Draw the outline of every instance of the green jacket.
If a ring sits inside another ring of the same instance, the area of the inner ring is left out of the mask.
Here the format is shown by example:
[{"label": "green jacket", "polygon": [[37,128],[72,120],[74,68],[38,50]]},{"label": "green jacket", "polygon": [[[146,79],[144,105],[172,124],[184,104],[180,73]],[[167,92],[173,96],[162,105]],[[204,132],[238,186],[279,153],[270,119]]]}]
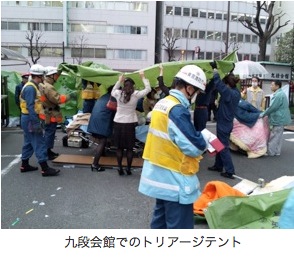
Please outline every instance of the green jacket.
[{"label": "green jacket", "polygon": [[269,124],[273,126],[282,126],[291,124],[291,117],[288,100],[285,94],[282,90],[283,89],[278,89],[273,95],[272,100],[271,98],[270,106],[261,114],[262,118],[264,116],[268,116],[269,118]]}]

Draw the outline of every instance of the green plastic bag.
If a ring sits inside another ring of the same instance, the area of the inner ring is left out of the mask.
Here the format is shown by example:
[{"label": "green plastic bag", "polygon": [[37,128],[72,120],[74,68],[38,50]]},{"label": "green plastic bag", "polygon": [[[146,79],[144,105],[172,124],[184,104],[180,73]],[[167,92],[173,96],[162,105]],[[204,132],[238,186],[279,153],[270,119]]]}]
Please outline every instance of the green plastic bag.
[{"label": "green plastic bag", "polygon": [[238,229],[269,229],[278,228],[278,221],[282,207],[287,198],[288,195],[292,189],[283,189],[285,190],[258,195],[239,197],[230,196],[221,198],[212,202],[204,212],[209,228],[214,229]]}]

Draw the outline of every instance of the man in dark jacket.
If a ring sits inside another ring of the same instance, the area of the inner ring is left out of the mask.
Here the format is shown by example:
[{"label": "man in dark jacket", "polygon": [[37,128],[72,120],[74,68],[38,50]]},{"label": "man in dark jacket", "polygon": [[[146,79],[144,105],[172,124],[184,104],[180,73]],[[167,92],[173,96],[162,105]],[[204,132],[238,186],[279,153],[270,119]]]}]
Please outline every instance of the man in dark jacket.
[{"label": "man in dark jacket", "polygon": [[[222,142],[225,147],[221,152],[217,153],[214,165],[207,170],[222,172],[220,176],[233,179],[234,178],[235,170],[230,153],[229,144],[230,138],[230,134],[233,128],[233,121],[238,104],[241,98],[241,94],[236,86],[239,80],[233,73],[228,74],[222,81],[215,66],[213,80],[216,88],[220,95],[220,100],[218,109],[217,114],[217,125],[216,130],[218,139]],[[225,171],[222,173],[224,167]]]}]

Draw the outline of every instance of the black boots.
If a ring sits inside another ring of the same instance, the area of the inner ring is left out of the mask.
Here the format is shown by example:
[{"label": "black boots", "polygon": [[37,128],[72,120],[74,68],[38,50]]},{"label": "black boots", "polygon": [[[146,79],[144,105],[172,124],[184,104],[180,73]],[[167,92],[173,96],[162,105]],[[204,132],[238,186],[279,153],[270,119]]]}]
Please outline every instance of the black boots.
[{"label": "black boots", "polygon": [[42,176],[46,177],[49,176],[56,176],[60,171],[59,169],[55,169],[48,166],[47,162],[44,162],[40,163],[41,167],[42,171],[41,169]]},{"label": "black boots", "polygon": [[29,160],[22,160],[22,164],[20,168],[20,172],[24,173],[25,172],[33,171],[38,170],[38,167],[32,166],[29,164]]},{"label": "black boots", "polygon": [[49,160],[53,160],[59,156],[59,154],[54,152],[50,149],[47,149],[48,159]]}]

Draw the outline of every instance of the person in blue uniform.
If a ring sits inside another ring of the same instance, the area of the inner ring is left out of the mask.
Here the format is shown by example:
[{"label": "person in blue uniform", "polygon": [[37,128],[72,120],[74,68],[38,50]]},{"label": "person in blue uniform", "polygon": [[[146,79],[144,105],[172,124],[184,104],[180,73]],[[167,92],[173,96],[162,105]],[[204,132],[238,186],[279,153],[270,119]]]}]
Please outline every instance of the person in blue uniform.
[{"label": "person in blue uniform", "polygon": [[[222,142],[225,147],[223,150],[216,155],[214,165],[208,168],[208,170],[221,172],[220,175],[224,177],[234,179],[235,170],[230,151],[229,147],[230,135],[233,128],[233,121],[239,102],[241,98],[241,94],[237,86],[238,81],[239,83],[239,78],[235,77],[233,73],[231,72],[227,75],[221,81],[221,79],[216,68],[216,64],[215,63],[211,64],[214,69],[213,81],[217,90],[220,95],[219,105],[216,118],[217,120],[216,131],[218,139]],[[225,170],[223,173],[223,168]]]},{"label": "person in blue uniform", "polygon": [[24,138],[24,143],[22,149],[22,163],[20,169],[21,173],[37,170],[38,168],[29,164],[29,160],[34,152],[41,167],[41,173],[43,177],[49,176],[53,176],[57,175],[60,171],[59,169],[55,169],[48,166],[47,161],[48,160],[47,149],[44,136],[44,132],[41,124],[40,115],[44,113],[44,111],[41,100],[41,94],[38,88],[39,84],[43,82],[45,70],[43,66],[38,64],[35,64],[30,68],[31,80],[26,83],[22,90],[20,95],[21,121],[21,126],[23,130]]},{"label": "person in blue uniform", "polygon": [[208,108],[210,101],[211,95],[214,88],[215,88],[213,79],[206,86],[205,91],[198,94],[196,98],[194,113],[194,125],[197,131],[201,131],[206,128],[206,124],[208,120]]},{"label": "person in blue uniform", "polygon": [[205,72],[195,65],[186,65],[176,74],[173,84],[173,89],[169,90],[169,95],[157,102],[153,109],[143,155],[144,162],[139,187],[139,192],[156,200],[151,223],[151,229],[192,229],[194,225],[193,203],[201,194],[199,181],[197,175],[199,168],[199,163],[202,158],[203,153],[207,147],[206,139],[202,136],[201,132],[197,131],[191,121],[191,116],[189,110],[190,105],[194,103],[196,96],[200,90],[205,90],[206,79]]}]

